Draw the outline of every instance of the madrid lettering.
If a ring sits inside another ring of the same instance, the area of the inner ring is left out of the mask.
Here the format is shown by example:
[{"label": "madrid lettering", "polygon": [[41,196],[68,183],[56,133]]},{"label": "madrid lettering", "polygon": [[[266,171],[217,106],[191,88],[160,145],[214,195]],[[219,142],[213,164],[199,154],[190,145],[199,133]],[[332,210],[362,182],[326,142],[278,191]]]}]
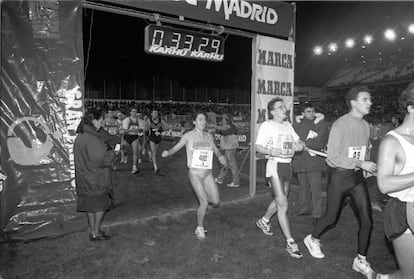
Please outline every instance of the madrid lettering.
[{"label": "madrid lettering", "polygon": [[292,69],[293,68],[292,55],[290,54],[282,53],[271,51],[266,50],[258,49],[258,59],[257,63],[261,65],[271,66],[275,67],[279,67],[288,69]]},{"label": "madrid lettering", "polygon": [[290,82],[282,82],[274,80],[266,80],[258,79],[257,82],[257,94],[269,95],[282,96],[293,96],[293,92],[292,83]]},{"label": "madrid lettering", "polygon": [[[188,4],[196,6],[200,3],[205,3],[205,8],[209,10],[213,9],[217,12],[223,12],[225,20],[229,20],[231,15],[234,15],[240,18],[250,19],[250,20],[268,24],[275,24],[278,20],[278,16],[277,12],[273,9],[256,3],[251,3],[247,1],[239,0],[187,0],[183,0]],[[181,0],[174,0],[179,1]]]}]

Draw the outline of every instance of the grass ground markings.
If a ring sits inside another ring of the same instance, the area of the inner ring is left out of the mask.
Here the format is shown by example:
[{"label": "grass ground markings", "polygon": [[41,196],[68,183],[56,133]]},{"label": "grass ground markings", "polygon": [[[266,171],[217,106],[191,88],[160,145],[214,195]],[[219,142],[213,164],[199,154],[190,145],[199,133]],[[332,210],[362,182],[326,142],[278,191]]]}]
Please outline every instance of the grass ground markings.
[{"label": "grass ground markings", "polygon": [[[289,200],[290,208],[289,215],[293,235],[305,257],[300,260],[290,258],[285,249],[285,241],[279,229],[276,216],[272,220],[274,236],[265,236],[255,225],[255,221],[263,215],[271,198],[268,187],[258,184],[258,193],[253,199],[248,196],[248,175],[242,176],[241,187],[236,189],[220,186],[220,193],[223,201],[220,209],[210,208],[204,225],[208,231],[206,240],[202,241],[197,240],[194,235],[197,202],[188,183],[187,172],[185,164],[185,153],[181,152],[171,161],[159,161],[166,178],[153,175],[149,162],[140,163],[141,175],[137,176],[129,174],[130,165],[120,167],[114,174],[117,207],[106,215],[104,227],[112,236],[111,240],[104,242],[89,242],[86,232],[74,233],[57,238],[23,243],[12,243],[0,244],[0,274],[5,278],[186,278],[364,278],[352,270],[352,260],[356,253],[356,247],[358,224],[349,206],[345,207],[337,225],[321,238],[321,242],[326,258],[320,261],[311,257],[304,246],[302,240],[311,230],[312,218],[293,216],[296,209],[297,187],[293,187]],[[395,269],[395,261],[386,246],[383,235],[382,214],[374,212],[374,228],[368,258],[375,269],[385,273]],[[244,158],[239,154],[239,162]],[[217,166],[213,173],[218,173]]]}]

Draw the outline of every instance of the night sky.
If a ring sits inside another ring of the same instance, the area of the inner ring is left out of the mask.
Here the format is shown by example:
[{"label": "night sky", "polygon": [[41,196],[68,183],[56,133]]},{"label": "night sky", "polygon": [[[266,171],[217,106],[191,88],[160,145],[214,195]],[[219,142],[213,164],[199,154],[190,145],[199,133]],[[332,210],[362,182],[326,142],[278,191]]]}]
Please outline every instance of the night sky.
[{"label": "night sky", "polygon": [[[406,29],[409,22],[414,23],[414,2],[333,2],[327,1],[319,2],[305,1],[296,3],[297,7],[296,20],[296,51],[295,86],[323,86],[333,74],[350,61],[359,62],[365,59],[375,58],[380,50],[385,55],[414,49],[414,34],[408,35]],[[191,85],[200,84],[207,86],[242,88],[250,90],[251,68],[251,39],[223,34],[226,38],[225,51],[225,58],[223,62],[210,62],[145,54],[144,49],[144,27],[152,22],[142,19],[93,10],[92,39],[89,40],[92,10],[85,9],[83,22],[84,28],[84,53],[87,64],[87,82],[92,83],[105,78],[115,79],[120,78],[137,77],[144,86],[150,86],[154,73],[171,77],[179,82]],[[332,41],[337,42],[340,49],[333,55],[314,56],[313,51],[314,46],[319,45],[325,46]],[[382,34],[386,27],[394,28],[400,33],[397,42],[385,42]],[[358,39],[362,40],[363,35],[368,34],[374,35],[374,42],[365,49],[361,49]],[[344,49],[343,44],[347,37],[352,37],[356,39],[357,43],[353,49]],[[406,39],[400,40],[403,32]],[[87,51],[90,42],[90,52]]]}]

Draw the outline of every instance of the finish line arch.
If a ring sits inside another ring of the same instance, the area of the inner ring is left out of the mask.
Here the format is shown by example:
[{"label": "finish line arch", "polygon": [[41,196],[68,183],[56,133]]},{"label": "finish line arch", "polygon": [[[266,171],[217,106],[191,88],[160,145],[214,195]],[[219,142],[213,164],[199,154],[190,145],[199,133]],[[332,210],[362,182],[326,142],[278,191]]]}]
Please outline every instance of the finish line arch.
[{"label": "finish line arch", "polygon": [[[5,1],[1,3],[2,53],[2,92],[0,116],[1,120],[1,167],[7,177],[0,195],[1,240],[22,240],[55,236],[81,228],[82,224],[73,223],[75,215],[75,193],[72,145],[76,135],[75,131],[83,112],[84,86],[84,65],[82,27],[82,8],[99,9],[161,22],[208,30],[215,34],[225,33],[252,38],[252,76],[251,89],[252,103],[251,114],[253,119],[251,129],[253,135],[263,118],[266,100],[276,95],[288,98],[285,87],[289,81],[293,89],[293,64],[289,68],[276,66],[278,59],[288,52],[293,56],[294,48],[294,26],[295,6],[277,1],[245,1],[241,0],[221,1],[200,1],[194,0],[176,1],[22,1]],[[256,163],[255,152],[253,143],[250,155],[250,196],[255,195]],[[292,45],[289,50],[273,46],[274,39]],[[287,77],[274,78],[280,69],[288,69]],[[22,155],[34,152],[29,161]],[[46,142],[52,143],[54,147],[49,150]],[[259,94],[262,101],[257,100]],[[28,118],[36,120],[31,122]]]}]

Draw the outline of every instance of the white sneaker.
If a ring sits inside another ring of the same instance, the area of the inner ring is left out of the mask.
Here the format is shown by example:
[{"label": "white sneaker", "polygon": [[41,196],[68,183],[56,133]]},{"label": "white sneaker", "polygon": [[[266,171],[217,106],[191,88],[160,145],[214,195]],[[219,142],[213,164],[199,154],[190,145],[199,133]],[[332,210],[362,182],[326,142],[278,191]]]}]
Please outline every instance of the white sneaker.
[{"label": "white sneaker", "polygon": [[139,165],[141,162],[142,164],[142,159],[141,158],[139,159],[138,160]]},{"label": "white sneaker", "polygon": [[236,184],[232,182],[226,185],[229,187],[236,188],[240,186],[239,184]]},{"label": "white sneaker", "polygon": [[322,252],[320,247],[320,243],[318,239],[313,239],[311,235],[312,234],[310,234],[306,236],[304,240],[304,243],[308,250],[311,255],[315,258],[321,259],[325,257],[325,256]]},{"label": "white sneaker", "polygon": [[303,256],[301,252],[299,250],[298,245],[294,242],[288,242],[287,245],[286,250],[290,255],[290,256],[298,259],[303,258]]},{"label": "white sneaker", "polygon": [[138,173],[138,170],[136,166],[133,166],[131,173],[131,174],[135,174]]},{"label": "white sneaker", "polygon": [[366,259],[361,259],[357,256],[355,258],[353,262],[352,268],[353,270],[362,274],[368,278],[372,278],[375,273],[372,269],[370,265]]},{"label": "white sneaker", "polygon": [[223,182],[218,180],[218,178],[215,178],[214,180],[216,183],[221,185]]},{"label": "white sneaker", "polygon": [[272,236],[274,234],[271,230],[271,224],[266,222],[261,218],[256,222],[257,227],[261,229],[265,235]]},{"label": "white sneaker", "polygon": [[200,240],[204,240],[206,238],[205,233],[208,231],[205,231],[203,227],[200,227],[198,225],[195,231],[196,238]]}]

